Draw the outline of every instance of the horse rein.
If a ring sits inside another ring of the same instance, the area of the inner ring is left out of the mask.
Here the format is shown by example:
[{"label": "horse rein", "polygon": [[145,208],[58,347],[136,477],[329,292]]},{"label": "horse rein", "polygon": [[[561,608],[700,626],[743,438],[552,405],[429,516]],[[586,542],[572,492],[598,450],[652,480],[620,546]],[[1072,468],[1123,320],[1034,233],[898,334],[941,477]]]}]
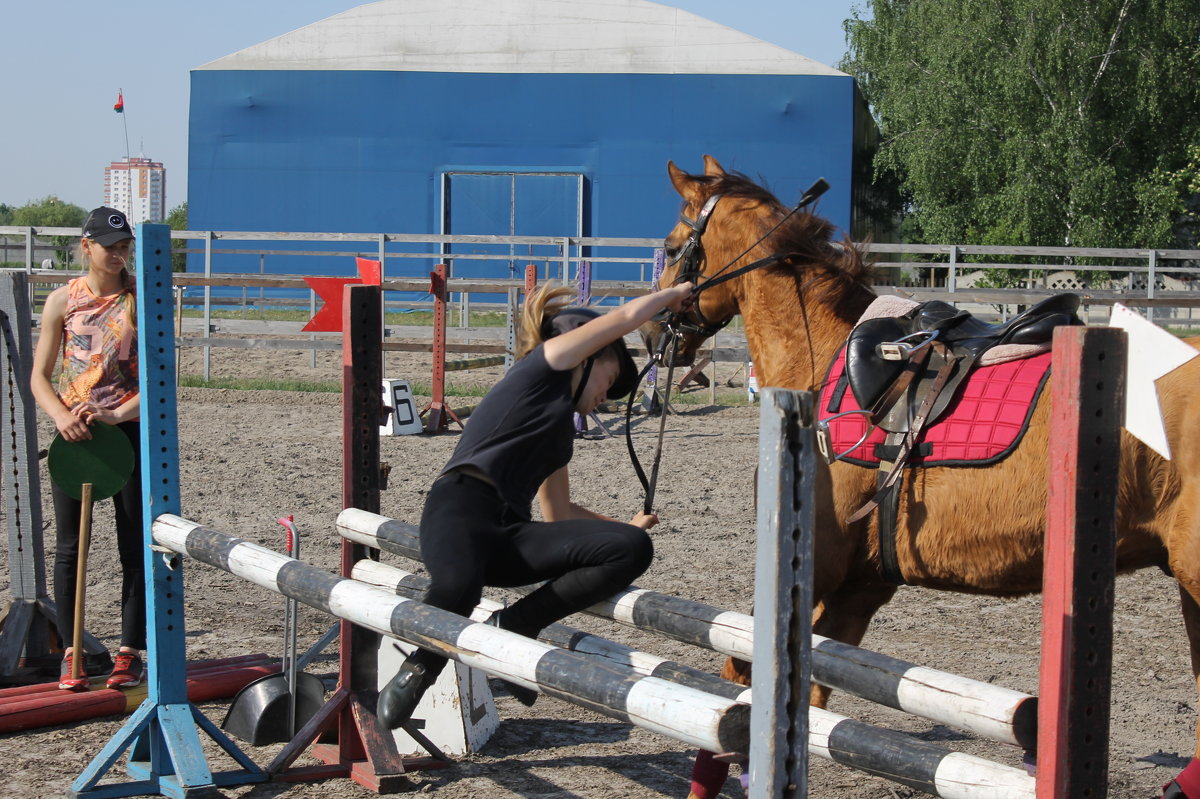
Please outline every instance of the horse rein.
[{"label": "horse rein", "polygon": [[683,334],[680,330],[668,326],[668,332],[662,338],[658,347],[638,376],[635,386],[627,401],[625,434],[627,447],[633,466],[645,493],[643,508],[644,514],[651,514],[653,506],[665,432],[665,421],[674,366],[674,357],[668,364],[667,386],[660,411],[660,424],[651,474],[648,479],[638,457],[632,441],[632,412],[638,389],[646,376],[653,367],[664,362],[666,352],[669,346],[673,354],[676,343]]},{"label": "horse rein", "polygon": [[[671,265],[683,262],[673,284],[694,281],[698,284],[692,293],[692,308],[688,311],[697,317],[690,320],[686,314],[667,312],[658,319],[666,329],[657,349],[641,372],[627,403],[626,426],[626,443],[636,473],[645,491],[643,511],[648,516],[652,511],[662,453],[668,404],[672,384],[675,355],[679,340],[686,334],[698,334],[706,338],[711,337],[728,325],[733,316],[720,323],[712,323],[703,316],[698,299],[701,292],[760,268],[775,264],[792,257],[792,253],[776,253],[753,262],[726,274],[722,273],[768,238],[789,218],[817,199],[831,187],[821,177],[805,191],[796,205],[757,240],[703,283],[698,280],[704,276],[700,266],[703,255],[702,238],[716,205],[724,195],[716,192],[708,198],[694,220],[681,213],[680,221],[692,230],[684,245],[671,261]],[[633,405],[638,388],[653,366],[666,362],[667,378],[660,415],[659,429],[650,477],[646,476],[633,446],[631,426]],[[666,360],[668,348],[673,356]]]}]

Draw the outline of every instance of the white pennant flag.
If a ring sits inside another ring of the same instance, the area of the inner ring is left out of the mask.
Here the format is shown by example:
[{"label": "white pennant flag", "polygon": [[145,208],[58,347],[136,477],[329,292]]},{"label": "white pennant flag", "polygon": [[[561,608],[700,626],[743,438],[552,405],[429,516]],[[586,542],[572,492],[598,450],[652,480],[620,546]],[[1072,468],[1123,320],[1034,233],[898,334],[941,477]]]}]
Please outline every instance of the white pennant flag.
[{"label": "white pennant flag", "polygon": [[1109,326],[1125,329],[1128,339],[1128,354],[1127,358],[1125,427],[1129,432],[1169,461],[1171,456],[1162,418],[1155,381],[1200,354],[1197,350],[1118,302],[1113,308]]}]

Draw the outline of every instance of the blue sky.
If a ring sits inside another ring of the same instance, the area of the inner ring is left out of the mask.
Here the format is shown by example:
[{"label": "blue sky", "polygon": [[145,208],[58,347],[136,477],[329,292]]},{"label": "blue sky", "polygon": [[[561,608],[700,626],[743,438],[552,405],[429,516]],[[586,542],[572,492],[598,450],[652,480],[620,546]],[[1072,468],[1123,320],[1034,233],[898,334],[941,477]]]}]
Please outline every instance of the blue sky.
[{"label": "blue sky", "polygon": [[[0,68],[5,78],[6,123],[0,131],[0,144],[5,155],[0,176],[0,202],[16,206],[50,195],[89,209],[103,201],[103,168],[125,156],[125,127],[127,122],[130,153],[162,161],[167,171],[167,204],[173,208],[186,200],[186,176],[189,69],[362,4],[351,0],[206,0],[200,4],[166,0],[119,0],[105,4],[76,0],[10,3],[5,7],[4,44],[0,49]],[[842,21],[863,3],[859,0],[668,0],[664,2],[773,43],[834,67],[845,51]],[[126,108],[125,120],[111,109],[123,88]]]}]

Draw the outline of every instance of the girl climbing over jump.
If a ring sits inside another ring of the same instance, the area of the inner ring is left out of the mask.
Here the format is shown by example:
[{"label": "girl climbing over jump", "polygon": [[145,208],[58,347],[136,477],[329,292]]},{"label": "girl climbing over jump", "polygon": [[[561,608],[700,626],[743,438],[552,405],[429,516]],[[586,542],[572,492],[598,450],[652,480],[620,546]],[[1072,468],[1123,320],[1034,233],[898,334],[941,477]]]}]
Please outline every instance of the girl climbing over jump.
[{"label": "girl climbing over jump", "polygon": [[[622,339],[665,308],[682,313],[691,303],[693,285],[685,283],[644,296],[603,315],[592,309],[568,306],[569,287],[546,287],[530,295],[523,310],[516,363],[475,409],[451,458],[429,491],[420,524],[421,554],[431,579],[424,603],[467,616],[481,599],[483,586],[513,587],[546,581],[540,588],[492,616],[488,623],[533,638],[545,627],[623,590],[649,567],[653,550],[647,530],[659,521],[655,515],[638,512],[628,524],[596,513],[571,501],[568,471],[575,436],[574,413],[589,414],[604,400],[627,397],[636,386],[638,371]],[[444,657],[419,648],[411,654],[379,695],[379,718],[393,730],[406,722],[447,661]],[[530,706],[538,694],[521,686],[509,686],[516,699]],[[536,494],[543,521],[532,520],[532,502]]]},{"label": "girl climbing over jump", "polygon": [[[134,687],[141,682],[143,669],[140,654],[146,642],[146,623],[139,451],[139,405],[135,289],[132,275],[126,268],[131,256],[134,234],[123,212],[102,206],[88,214],[79,246],[80,262],[87,265],[88,273],[51,292],[44,305],[31,377],[32,392],[40,408],[52,419],[61,437],[70,443],[92,438],[91,427],[96,421],[114,425],[129,438],[134,454],[134,471],[123,489],[113,497],[117,543],[122,571],[122,615],[120,647],[107,687]],[[54,585],[58,633],[65,647],[59,687],[66,690],[88,690],[88,675],[72,678],[72,659],[83,655],[73,651],[76,577],[79,560],[81,503],[51,481],[56,521],[56,547]],[[59,358],[62,364],[57,387],[51,382]]]}]

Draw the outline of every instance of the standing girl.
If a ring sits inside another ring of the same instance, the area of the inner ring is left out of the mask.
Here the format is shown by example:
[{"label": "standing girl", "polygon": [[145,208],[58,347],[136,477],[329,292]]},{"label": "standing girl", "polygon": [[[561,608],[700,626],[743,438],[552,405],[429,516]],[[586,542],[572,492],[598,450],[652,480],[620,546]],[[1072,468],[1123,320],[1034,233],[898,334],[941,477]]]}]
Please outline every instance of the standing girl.
[{"label": "standing girl", "polygon": [[[143,669],[140,653],[145,646],[146,624],[140,473],[138,366],[134,282],[126,267],[131,256],[134,235],[124,214],[112,208],[98,207],[87,216],[80,245],[80,262],[87,265],[87,274],[50,293],[43,309],[31,380],[34,397],[65,440],[73,442],[92,438],[90,426],[97,422],[115,425],[129,438],[134,454],[134,470],[127,484],[114,498],[116,535],[122,571],[122,634],[114,668],[107,681],[108,687],[134,687],[141,682]],[[54,595],[64,653],[59,687],[68,690],[88,690],[87,675],[71,678],[72,660],[83,655],[73,651],[75,591],[79,554],[80,501],[69,496],[52,482],[57,544],[54,571]],[[51,381],[60,356],[61,370],[56,388]]]},{"label": "standing girl", "polygon": [[[626,398],[636,386],[638,371],[622,339],[666,307],[680,313],[690,305],[693,285],[681,284],[634,300],[606,314],[567,304],[572,289],[546,287],[530,295],[524,307],[516,363],[474,411],[450,460],[429,491],[420,525],[421,553],[431,581],[424,603],[465,616],[480,602],[483,586],[515,587],[546,580],[543,586],[493,616],[488,623],[532,638],[548,625],[621,591],[649,567],[654,549],[645,531],[658,522],[657,516],[638,512],[628,524],[591,511],[571,502],[568,472],[575,434],[574,413],[589,414],[605,399]],[[379,696],[379,718],[393,730],[406,722],[445,664],[447,658],[419,648],[409,656]],[[532,705],[537,693],[517,685],[509,688],[522,703]],[[531,504],[536,494],[544,521],[532,521]]]}]

